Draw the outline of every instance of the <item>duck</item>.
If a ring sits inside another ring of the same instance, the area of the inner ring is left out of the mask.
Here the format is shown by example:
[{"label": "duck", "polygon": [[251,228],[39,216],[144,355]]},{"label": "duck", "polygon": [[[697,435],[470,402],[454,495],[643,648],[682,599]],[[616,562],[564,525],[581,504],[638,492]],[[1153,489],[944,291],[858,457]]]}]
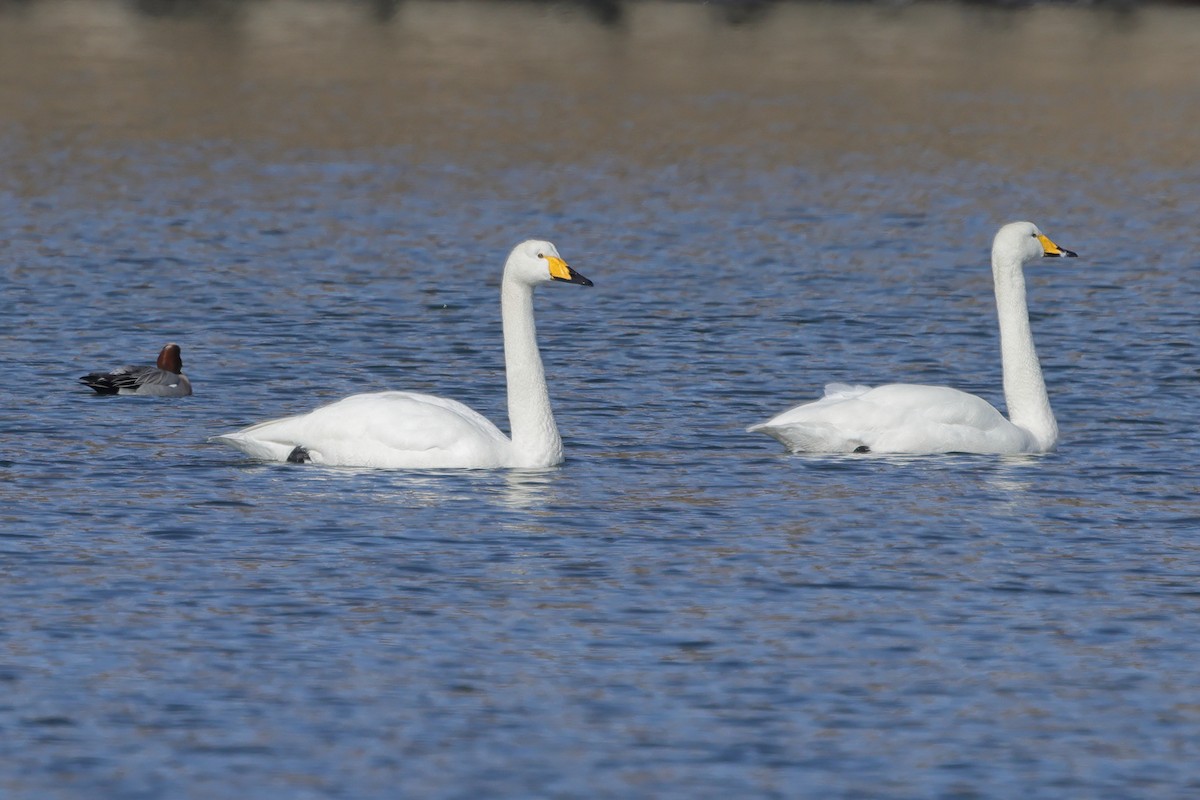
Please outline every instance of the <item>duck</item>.
[{"label": "duck", "polygon": [[593,282],[570,267],[550,241],[528,240],[516,245],[508,256],[503,269],[500,297],[509,419],[511,438],[478,412],[457,401],[433,395],[406,391],[386,391],[353,395],[303,414],[262,422],[234,432],[213,437],[212,441],[233,447],[256,460],[350,467],[424,469],[547,468],[563,462],[563,446],[553,415],[536,333],[533,302],[534,289],[542,284],[559,283],[593,286]]},{"label": "duck", "polygon": [[1021,221],[1003,225],[994,236],[991,259],[1000,334],[1004,393],[1008,417],[983,398],[946,386],[890,384],[873,387],[840,383],[826,384],[824,397],[787,410],[765,422],[749,426],[746,430],[770,435],[792,453],[870,453],[905,454],[964,453],[1008,455],[1046,453],[1056,448],[1059,432],[1033,340],[1027,304],[1024,265],[1045,257],[1077,257],[1077,253],[1054,244],[1033,222]]},{"label": "duck", "polygon": [[168,343],[160,350],[155,366],[122,366],[107,372],[92,372],[79,378],[80,382],[95,390],[99,395],[129,395],[163,397],[183,397],[193,394],[190,381],[182,372],[181,346],[175,343]]}]

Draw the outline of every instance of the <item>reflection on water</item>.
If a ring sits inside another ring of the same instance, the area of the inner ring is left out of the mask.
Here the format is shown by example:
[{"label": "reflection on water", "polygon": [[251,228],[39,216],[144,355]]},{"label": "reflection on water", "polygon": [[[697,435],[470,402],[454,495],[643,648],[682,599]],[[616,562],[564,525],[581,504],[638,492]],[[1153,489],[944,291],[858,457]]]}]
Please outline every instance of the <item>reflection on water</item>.
[{"label": "reflection on water", "polygon": [[558,500],[560,491],[557,482],[562,478],[557,470],[509,470],[504,473],[504,486],[500,496],[503,503],[510,508],[535,510],[544,509],[550,504]]},{"label": "reflection on water", "polygon": [[[818,797],[1189,797],[1196,793],[1200,716],[1187,699],[1196,682],[1200,427],[1195,416],[1200,87],[1197,9],[763,3],[137,2],[46,0],[0,4],[0,330],[6,368],[0,430],[0,795],[18,797],[196,797],[681,796]],[[456,398],[504,426],[504,380],[497,293],[503,255],[529,235],[553,239],[597,289],[537,297],[539,336],[567,463],[551,471],[424,473],[253,464],[207,437],[362,391],[405,388]],[[944,383],[1003,402],[987,246],[998,224],[1033,217],[1082,257],[1027,271],[1034,332],[1062,435],[1059,452],[1039,457],[792,457],[744,426],[811,397],[828,381]],[[196,395],[177,402],[98,402],[75,378],[96,364],[119,363],[171,340],[183,342]]]}]

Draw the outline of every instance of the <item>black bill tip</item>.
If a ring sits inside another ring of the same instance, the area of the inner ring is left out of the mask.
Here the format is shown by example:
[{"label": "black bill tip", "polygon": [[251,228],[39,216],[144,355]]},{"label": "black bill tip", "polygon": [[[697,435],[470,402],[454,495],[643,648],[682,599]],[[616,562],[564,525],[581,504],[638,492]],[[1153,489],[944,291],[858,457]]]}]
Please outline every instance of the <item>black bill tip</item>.
[{"label": "black bill tip", "polygon": [[575,269],[567,266],[568,278],[563,278],[555,276],[554,280],[590,287],[594,285],[592,281],[574,270]]}]

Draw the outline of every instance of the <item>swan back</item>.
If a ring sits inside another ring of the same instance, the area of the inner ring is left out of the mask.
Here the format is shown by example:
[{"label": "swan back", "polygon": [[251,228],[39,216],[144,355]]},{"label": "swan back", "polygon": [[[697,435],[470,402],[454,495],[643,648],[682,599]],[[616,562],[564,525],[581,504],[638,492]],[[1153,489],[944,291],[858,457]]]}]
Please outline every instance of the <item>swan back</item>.
[{"label": "swan back", "polygon": [[945,386],[890,384],[875,387],[828,384],[821,399],[791,409],[764,423],[748,428],[772,436],[794,452],[855,452],[894,453],[949,452],[995,453],[1014,452],[1030,449],[1034,443],[1027,433],[1010,424],[991,404],[976,396]]},{"label": "swan back", "polygon": [[413,392],[394,391],[354,395],[304,414],[265,422],[214,438],[261,460],[288,461],[296,447],[302,447],[307,458],[316,464],[368,467],[432,468],[485,468],[505,466],[512,460],[512,442],[487,419],[463,404],[446,398]]}]

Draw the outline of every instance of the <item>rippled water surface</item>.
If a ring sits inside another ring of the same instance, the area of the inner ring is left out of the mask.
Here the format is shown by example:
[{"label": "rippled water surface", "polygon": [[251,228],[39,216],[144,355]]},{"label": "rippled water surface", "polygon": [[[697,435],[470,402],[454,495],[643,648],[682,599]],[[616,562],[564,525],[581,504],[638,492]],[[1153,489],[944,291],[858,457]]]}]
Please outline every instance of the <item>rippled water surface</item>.
[{"label": "rippled water surface", "polygon": [[[0,427],[0,791],[5,798],[740,797],[1200,797],[1200,548],[1197,311],[1200,306],[1200,11],[779,5],[745,15],[718,5],[644,3],[591,12],[547,4],[262,2],[176,15],[188,6],[53,1],[0,5],[0,334],[5,362]],[[415,473],[257,464],[206,437],[361,391],[400,387],[453,396],[506,426],[498,304],[499,267],[513,243],[545,236],[596,287],[548,286],[537,295],[540,341],[568,461],[548,472]],[[949,383],[1003,404],[987,249],[999,223],[1029,217],[1080,259],[1033,264],[1028,274],[1034,331],[1062,432],[1059,451],[1042,457],[793,457],[743,427],[817,395],[826,381]],[[197,394],[177,401],[97,398],[75,381],[83,372],[151,358],[169,340],[179,341]]]}]

